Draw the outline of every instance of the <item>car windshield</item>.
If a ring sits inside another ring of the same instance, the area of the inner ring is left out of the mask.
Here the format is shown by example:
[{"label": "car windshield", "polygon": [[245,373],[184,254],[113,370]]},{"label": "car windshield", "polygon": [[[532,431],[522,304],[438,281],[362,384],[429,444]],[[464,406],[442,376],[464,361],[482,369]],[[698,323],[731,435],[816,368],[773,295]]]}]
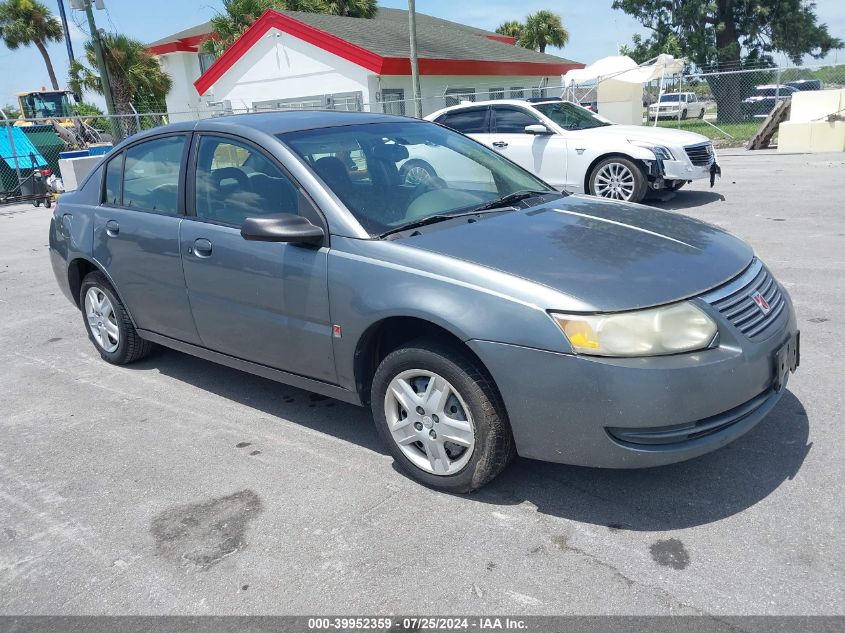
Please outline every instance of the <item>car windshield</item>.
[{"label": "car windshield", "polygon": [[667,102],[677,102],[683,100],[681,95],[677,94],[666,94],[660,97],[660,103]]},{"label": "car windshield", "polygon": [[439,216],[464,213],[508,195],[529,190],[556,193],[554,189],[493,151],[457,133],[434,124],[412,120],[407,121],[321,128],[281,134],[277,137],[302,158],[338,197],[372,236],[381,235],[399,227]]},{"label": "car windshield", "polygon": [[575,130],[580,130],[613,125],[610,121],[578,105],[568,102],[554,102],[550,103],[537,104],[532,106],[548,118],[564,129]]}]

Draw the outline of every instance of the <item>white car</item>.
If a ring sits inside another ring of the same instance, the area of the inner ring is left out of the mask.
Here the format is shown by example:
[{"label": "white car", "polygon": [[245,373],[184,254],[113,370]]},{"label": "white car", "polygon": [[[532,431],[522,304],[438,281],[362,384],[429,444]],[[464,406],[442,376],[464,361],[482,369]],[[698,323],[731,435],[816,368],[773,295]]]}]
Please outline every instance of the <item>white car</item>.
[{"label": "white car", "polygon": [[683,119],[694,118],[703,119],[706,107],[705,102],[699,101],[694,92],[674,92],[672,93],[666,93],[661,96],[658,102],[651,104],[648,108],[648,113],[649,119],[660,118],[678,118]]},{"label": "white car", "polygon": [[[677,190],[686,183],[699,179],[708,179],[719,170],[711,140],[704,136],[676,129],[618,125],[573,103],[559,100],[535,103],[512,99],[471,103],[467,102],[432,113],[427,119],[456,130],[496,150],[557,188],[572,193],[586,193],[614,199],[640,202],[649,190]],[[419,156],[413,171],[405,170],[416,178],[437,175]]]}]

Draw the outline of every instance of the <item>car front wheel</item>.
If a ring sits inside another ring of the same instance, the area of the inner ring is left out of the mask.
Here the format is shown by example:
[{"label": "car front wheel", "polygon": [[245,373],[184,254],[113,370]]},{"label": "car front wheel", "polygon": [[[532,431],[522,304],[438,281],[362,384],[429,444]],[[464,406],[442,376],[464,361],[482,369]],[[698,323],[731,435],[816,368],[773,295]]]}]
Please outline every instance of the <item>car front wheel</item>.
[{"label": "car front wheel", "polygon": [[112,364],[121,365],[130,363],[145,357],[150,351],[153,345],[138,335],[128,313],[105,276],[100,272],[92,272],[85,277],[81,285],[80,294],[80,304],[85,326],[90,339],[102,358]]},{"label": "car front wheel", "polygon": [[644,198],[648,184],[645,176],[640,168],[631,160],[620,157],[612,157],[599,162],[592,171],[589,180],[589,192],[593,195],[601,197],[632,202],[639,202]]},{"label": "car front wheel", "polygon": [[372,408],[378,431],[399,466],[413,478],[427,486],[455,493],[469,492],[486,484],[502,471],[514,455],[513,441],[503,404],[491,379],[470,356],[441,345],[419,341],[393,351],[382,362],[375,373],[371,395]]}]

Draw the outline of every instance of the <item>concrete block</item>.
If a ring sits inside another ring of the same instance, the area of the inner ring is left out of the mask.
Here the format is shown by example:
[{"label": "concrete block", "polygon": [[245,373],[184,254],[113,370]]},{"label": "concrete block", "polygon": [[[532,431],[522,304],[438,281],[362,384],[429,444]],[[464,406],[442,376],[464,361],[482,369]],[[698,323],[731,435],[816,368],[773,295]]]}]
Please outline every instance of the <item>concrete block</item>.
[{"label": "concrete block", "polygon": [[87,156],[83,157],[59,160],[59,169],[63,184],[66,191],[72,191],[78,188],[78,186],[103,158],[102,156]]},{"label": "concrete block", "polygon": [[796,122],[790,122],[780,124],[778,134],[778,153],[811,153],[845,151],[845,121],[826,122],[828,121]]},{"label": "concrete block", "polygon": [[804,91],[793,94],[789,122],[810,122],[820,119],[845,107],[845,89],[835,89],[837,90]]}]

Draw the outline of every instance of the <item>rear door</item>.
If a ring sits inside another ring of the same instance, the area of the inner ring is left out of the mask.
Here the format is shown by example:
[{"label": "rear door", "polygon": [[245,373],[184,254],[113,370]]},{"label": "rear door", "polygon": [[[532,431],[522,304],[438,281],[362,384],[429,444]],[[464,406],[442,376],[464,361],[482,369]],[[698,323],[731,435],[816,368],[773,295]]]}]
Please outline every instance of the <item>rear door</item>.
[{"label": "rear door", "polygon": [[139,328],[191,343],[199,343],[186,294],[179,243],[179,231],[183,210],[184,173],[188,142],[188,134],[171,134],[151,138],[130,146],[110,159],[106,166],[102,199],[94,215],[93,256],[113,280],[117,291]]},{"label": "rear door", "polygon": [[204,347],[239,358],[297,374],[330,382],[335,382],[327,285],[327,248],[281,243],[245,241],[240,234],[240,227],[247,217],[284,213],[299,213],[327,229],[324,220],[305,193],[278,163],[253,144],[241,138],[222,134],[200,134],[195,139],[188,179],[188,216],[181,226],[181,248],[187,292],[198,332]]}]

